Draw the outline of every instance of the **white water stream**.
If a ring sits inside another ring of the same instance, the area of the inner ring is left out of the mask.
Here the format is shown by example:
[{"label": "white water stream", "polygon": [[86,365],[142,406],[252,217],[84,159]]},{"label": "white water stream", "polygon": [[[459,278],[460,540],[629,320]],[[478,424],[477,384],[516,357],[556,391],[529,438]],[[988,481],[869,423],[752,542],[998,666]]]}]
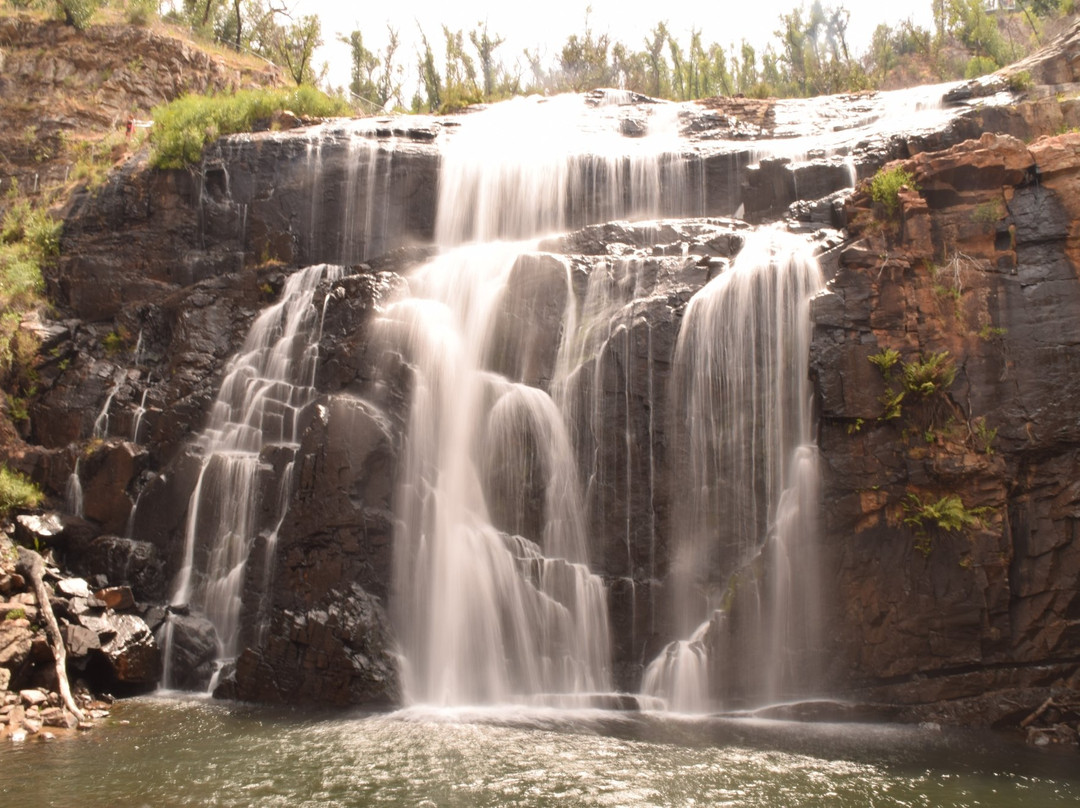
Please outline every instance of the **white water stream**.
[{"label": "white water stream", "polygon": [[[242,599],[246,565],[259,530],[273,527],[260,523],[263,489],[271,465],[263,453],[274,446],[294,454],[299,442],[299,417],[314,398],[322,310],[314,298],[320,282],[339,278],[343,270],[338,266],[316,265],[289,276],[278,302],[264,310],[253,323],[241,351],[232,358],[212,409],[209,424],[198,437],[197,446],[202,458],[199,475],[187,508],[183,561],[170,602],[175,606],[193,606],[212,622],[217,632],[222,660],[235,657],[239,649]],[[171,686],[172,632],[168,623],[163,636],[165,659],[164,685]],[[287,498],[278,487],[268,486],[275,513]]]},{"label": "white water stream", "polygon": [[[461,118],[441,143],[435,240],[440,253],[409,276],[409,291],[379,313],[374,348],[403,358],[410,370],[408,419],[397,475],[391,608],[407,702],[440,705],[527,703],[576,704],[613,686],[609,588],[597,573],[596,549],[621,540],[626,549],[617,574],[652,580],[671,562],[666,585],[674,637],[643,673],[642,693],[679,712],[708,712],[734,687],[744,700],[764,702],[806,691],[818,627],[815,547],[818,478],[808,375],[809,301],[823,281],[806,240],[776,229],[750,233],[732,266],[724,268],[685,305],[674,357],[657,356],[647,308],[674,305],[656,285],[657,256],[634,251],[596,259],[582,283],[580,263],[541,250],[541,240],[598,222],[703,216],[708,208],[705,159],[679,136],[679,105],[649,104],[629,126],[616,92],[602,98],[517,99]],[[223,659],[240,651],[243,582],[271,577],[246,574],[249,553],[261,532],[270,548],[285,513],[292,463],[279,464],[278,480],[270,480],[269,446],[296,451],[298,414],[313,401],[320,321],[314,290],[343,270],[320,265],[293,274],[277,303],[258,317],[241,352],[231,361],[208,426],[197,440],[202,466],[188,507],[183,566],[174,586],[173,605],[189,604],[216,625]],[[331,132],[348,137],[342,225],[334,240],[324,237],[324,127],[307,142],[312,204],[297,220],[314,253],[344,262],[379,256],[401,224],[387,205],[394,145],[359,126]],[[777,131],[798,136],[750,145],[753,155],[801,160],[826,155],[848,161],[862,139],[943,115],[927,97],[868,98],[858,121],[815,115],[800,122],[798,103],[778,106]],[[593,518],[619,485],[624,536],[589,535]],[[659,557],[655,501],[671,499],[670,559]],[[654,365],[672,363],[668,413],[656,410],[661,390]],[[631,388],[647,398],[645,435],[632,429]],[[619,377],[622,434],[609,428],[612,372]],[[754,602],[753,625],[731,626],[732,607]],[[741,189],[729,182],[721,207],[735,209]],[[631,487],[635,462],[646,471],[644,493]],[[635,555],[643,533],[649,542],[647,564]],[[632,505],[648,496],[646,525]],[[602,461],[610,454],[626,465],[616,473]],[[666,425],[672,446],[653,446]],[[643,339],[645,363],[630,359]],[[674,265],[689,267],[686,244]],[[893,119],[890,103],[910,118]]]}]

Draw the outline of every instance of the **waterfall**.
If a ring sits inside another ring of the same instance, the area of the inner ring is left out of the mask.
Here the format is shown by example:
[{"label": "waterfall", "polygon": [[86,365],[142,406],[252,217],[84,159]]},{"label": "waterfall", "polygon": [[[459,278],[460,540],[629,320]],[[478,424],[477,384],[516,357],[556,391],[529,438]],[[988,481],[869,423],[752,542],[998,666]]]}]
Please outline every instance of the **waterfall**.
[{"label": "waterfall", "polygon": [[109,412],[111,405],[125,378],[125,373],[123,368],[118,368],[114,376],[113,381],[105,400],[103,406],[95,420],[93,426],[93,438],[103,439],[108,437],[109,429]]},{"label": "waterfall", "polygon": [[[525,245],[494,243],[457,248],[440,256],[411,277],[412,295],[391,305],[379,326],[382,338],[402,349],[415,368],[406,447],[396,504],[393,613],[404,658],[404,688],[409,701],[441,704],[498,703],[545,695],[609,690],[607,616],[604,587],[589,570],[576,469],[562,416],[547,393],[491,371],[485,364],[503,292]],[[493,524],[492,511],[502,505],[507,527],[524,526],[525,489],[537,484],[543,491],[541,525],[532,535],[515,535]]]},{"label": "waterfall", "polygon": [[520,239],[622,218],[637,219],[700,214],[705,209],[700,158],[686,154],[677,132],[677,105],[659,104],[650,117],[647,134],[634,139],[622,135],[617,104],[591,107],[581,95],[563,95],[548,99],[514,98],[462,122],[461,128],[446,145],[440,180],[435,241],[442,245],[501,239]]},{"label": "waterfall", "polygon": [[[811,611],[816,580],[812,547],[815,534],[817,477],[808,368],[810,330],[809,300],[824,285],[820,269],[805,239],[768,228],[749,235],[734,264],[699,291],[688,305],[676,348],[672,396],[675,455],[681,465],[673,470],[676,545],[672,562],[673,609],[677,633],[691,639],[670,645],[649,665],[642,687],[647,694],[669,698],[671,707],[692,712],[709,710],[713,693],[726,691],[734,683],[708,682],[709,674],[722,669],[728,660],[709,659],[709,647],[729,641],[731,652],[743,654],[738,665],[754,680],[737,694],[741,700],[772,701],[799,685],[799,672],[793,669],[790,648],[813,645]],[[760,620],[752,629],[743,624],[733,639],[725,623],[735,601],[754,601]]]},{"label": "waterfall", "polygon": [[84,497],[80,474],[81,457],[77,457],[72,473],[69,476],[66,486],[65,495],[65,506],[68,512],[81,518],[85,516],[84,507]]},{"label": "waterfall", "polygon": [[[447,250],[410,277],[410,295],[390,306],[380,324],[380,338],[401,351],[414,369],[405,458],[395,508],[398,518],[392,611],[403,654],[404,688],[409,701],[442,704],[552,700],[611,688],[607,594],[600,578],[590,572],[584,501],[573,437],[568,430],[567,375],[581,363],[574,352],[595,343],[592,318],[581,320],[568,265],[553,256],[536,256],[536,243],[499,240],[529,238],[592,222],[701,211],[703,194],[692,192],[693,166],[679,154],[671,108],[661,106],[650,134],[635,141],[621,135],[618,119],[587,108],[582,97],[568,96],[542,101],[518,98],[466,120],[447,146],[441,170],[436,235]],[[520,331],[530,305],[556,308],[548,333]],[[553,117],[570,139],[549,137]],[[533,295],[532,303],[522,304],[523,292]]]},{"label": "waterfall", "polygon": [[[240,648],[241,599],[246,563],[255,539],[264,526],[260,521],[262,487],[269,486],[268,497],[279,519],[288,495],[287,484],[280,489],[266,481],[272,469],[267,450],[283,450],[294,455],[299,443],[302,411],[314,401],[321,313],[314,300],[319,282],[336,280],[343,273],[341,267],[316,265],[294,273],[286,282],[279,301],[262,312],[253,322],[242,349],[230,361],[207,424],[195,443],[202,457],[200,471],[187,508],[182,566],[175,581],[171,602],[175,607],[189,604],[212,622],[218,634],[221,659],[234,658]],[[166,629],[164,642],[166,663],[165,684],[169,686],[170,632]]]}]

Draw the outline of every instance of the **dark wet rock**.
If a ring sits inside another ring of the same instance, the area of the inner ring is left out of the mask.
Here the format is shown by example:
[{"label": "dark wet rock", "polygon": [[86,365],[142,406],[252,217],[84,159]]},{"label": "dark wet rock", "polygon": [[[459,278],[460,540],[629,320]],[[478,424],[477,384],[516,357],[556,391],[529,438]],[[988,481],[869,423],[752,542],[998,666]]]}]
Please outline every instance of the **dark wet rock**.
[{"label": "dark wet rock", "polygon": [[177,689],[199,691],[206,690],[216,669],[216,662],[219,652],[218,636],[212,623],[201,616],[172,613],[158,635],[164,645],[166,633],[168,637],[169,661],[169,686]]},{"label": "dark wet rock", "polygon": [[80,625],[73,625],[67,624],[60,627],[67,653],[72,657],[85,657],[91,652],[101,648],[101,640],[97,632]]},{"label": "dark wet rock", "polygon": [[110,679],[115,687],[130,691],[153,689],[158,684],[162,671],[162,662],[160,650],[150,629],[142,619],[134,615],[126,614],[121,615],[109,614],[106,619],[109,626],[98,633],[103,640],[100,649],[94,654],[105,661]]},{"label": "dark wet rock", "polygon": [[37,546],[48,547],[58,542],[64,531],[65,525],[62,515],[56,512],[49,512],[41,514],[21,514],[15,517],[15,538],[21,544],[32,547]]},{"label": "dark wet rock", "polygon": [[83,563],[89,574],[101,576],[117,586],[129,587],[134,598],[141,601],[163,600],[165,596],[165,583],[164,566],[154,546],[147,542],[113,536],[100,536],[91,543],[85,555]]},{"label": "dark wet rock", "polygon": [[386,616],[379,600],[355,585],[328,593],[327,607],[295,612],[284,610],[275,613],[270,623],[266,642],[259,651],[247,649],[238,658],[236,668],[236,694],[241,699],[275,703],[317,703],[339,705],[390,705],[400,701],[396,664]]}]

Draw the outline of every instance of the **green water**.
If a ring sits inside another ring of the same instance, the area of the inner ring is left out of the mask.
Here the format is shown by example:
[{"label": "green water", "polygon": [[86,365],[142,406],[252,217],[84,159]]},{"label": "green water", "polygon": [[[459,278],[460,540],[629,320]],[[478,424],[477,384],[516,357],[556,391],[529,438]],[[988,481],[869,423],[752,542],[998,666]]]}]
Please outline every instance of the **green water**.
[{"label": "green water", "polygon": [[69,739],[11,744],[0,750],[0,806],[60,806],[80,808],[155,806],[673,806],[934,806],[1080,806],[1080,756],[1075,752],[1041,753],[992,737],[953,734],[909,728],[856,725],[814,725],[727,719],[681,719],[651,714],[536,711],[409,711],[379,716],[311,716],[202,701],[143,699],[118,704],[108,722],[92,732]]}]

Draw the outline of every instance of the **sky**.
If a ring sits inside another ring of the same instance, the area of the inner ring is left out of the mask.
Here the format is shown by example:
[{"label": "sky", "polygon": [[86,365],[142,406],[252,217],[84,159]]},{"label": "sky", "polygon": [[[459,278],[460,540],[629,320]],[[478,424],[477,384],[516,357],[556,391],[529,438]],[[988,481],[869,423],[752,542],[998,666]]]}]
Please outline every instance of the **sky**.
[{"label": "sky", "polygon": [[[329,67],[329,84],[335,88],[349,83],[349,49],[337,39],[357,29],[362,30],[366,47],[373,51],[385,47],[387,23],[396,29],[400,35],[399,62],[406,66],[406,83],[413,86],[420,27],[434,47],[442,41],[441,25],[468,32],[486,20],[490,34],[504,36],[505,42],[495,53],[509,66],[527,49],[539,51],[546,65],[554,61],[569,34],[583,32],[587,8],[591,6],[589,21],[592,30],[634,47],[643,47],[643,40],[658,21],[666,21],[669,31],[682,43],[688,42],[690,29],[699,27],[705,44],[716,42],[725,48],[744,39],[761,48],[779,26],[779,18],[799,5],[799,0],[666,0],[652,4],[629,0],[520,0],[495,4],[471,0],[400,0],[388,3],[350,3],[339,0],[291,0],[294,15],[319,14],[325,43],[316,56],[317,69],[324,61]],[[894,24],[909,18],[929,28],[931,0],[826,0],[825,6],[842,5],[850,11],[849,43],[858,53],[864,51],[876,26],[882,22]]]}]

